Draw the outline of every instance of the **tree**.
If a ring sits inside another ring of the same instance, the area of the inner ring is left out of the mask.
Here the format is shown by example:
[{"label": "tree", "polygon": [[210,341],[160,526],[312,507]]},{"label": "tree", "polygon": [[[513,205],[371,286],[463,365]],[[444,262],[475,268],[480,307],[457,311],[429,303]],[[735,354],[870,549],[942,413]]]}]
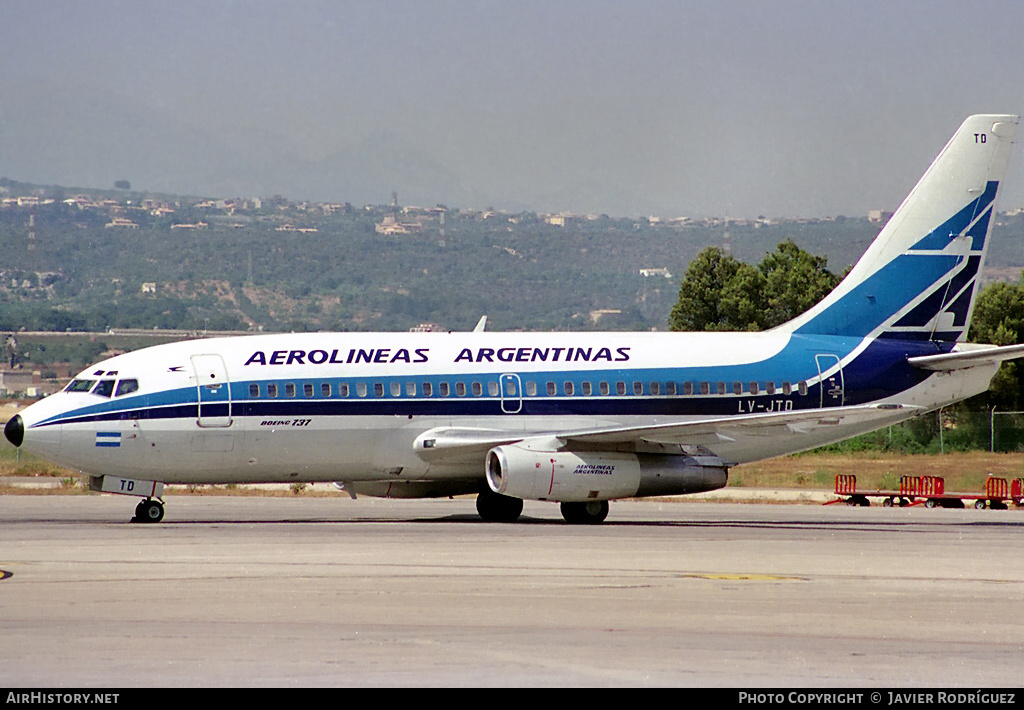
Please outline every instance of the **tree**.
[{"label": "tree", "polygon": [[700,252],[690,264],[680,286],[679,297],[670,314],[669,324],[672,331],[711,331],[758,330],[763,328],[765,278],[757,268],[738,261],[717,247],[708,247]]},{"label": "tree", "polygon": [[788,239],[766,256],[758,267],[747,265],[726,254],[718,247],[710,247],[700,252],[690,265],[680,286],[679,298],[670,315],[669,326],[674,331],[749,331],[766,329],[783,323],[805,311],[822,299],[838,284],[841,279],[826,269],[827,258],[815,256],[801,249]]},{"label": "tree", "polygon": [[778,245],[775,251],[766,255],[759,267],[766,280],[767,321],[770,327],[781,324],[803,313],[820,301],[837,286],[841,278],[826,269],[827,257],[814,255],[801,249],[790,239]]},{"label": "tree", "polygon": [[[995,283],[983,288],[977,298],[972,316],[969,334],[971,342],[1005,345],[1024,343],[1024,282],[1015,284]],[[1024,404],[1024,369],[1018,361],[1012,361],[1003,364],[993,379],[989,391],[974,400],[983,400],[987,407],[995,406],[1002,410],[1020,410]]]}]

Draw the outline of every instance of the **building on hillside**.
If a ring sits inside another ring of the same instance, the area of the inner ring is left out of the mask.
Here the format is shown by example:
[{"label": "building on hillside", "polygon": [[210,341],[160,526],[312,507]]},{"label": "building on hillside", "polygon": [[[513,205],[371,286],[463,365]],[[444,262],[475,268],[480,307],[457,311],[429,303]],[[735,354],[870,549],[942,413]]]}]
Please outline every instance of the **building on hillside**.
[{"label": "building on hillside", "polygon": [[597,324],[604,316],[621,315],[622,311],[621,309],[598,309],[589,311],[590,323]]},{"label": "building on hillside", "polygon": [[666,267],[657,267],[655,268],[642,268],[639,270],[641,275],[645,277],[660,276],[670,280],[673,277]]},{"label": "building on hillside", "polygon": [[139,225],[131,221],[130,219],[118,217],[119,218],[114,218],[109,222],[105,224],[105,228],[124,228],[137,229]]}]

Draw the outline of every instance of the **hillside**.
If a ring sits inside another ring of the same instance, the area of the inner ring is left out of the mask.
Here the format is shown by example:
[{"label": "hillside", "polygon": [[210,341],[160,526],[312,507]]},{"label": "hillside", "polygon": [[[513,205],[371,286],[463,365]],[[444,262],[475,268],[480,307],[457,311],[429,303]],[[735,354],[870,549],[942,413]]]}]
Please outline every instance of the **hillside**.
[{"label": "hillside", "polygon": [[[0,330],[100,331],[125,327],[233,330],[404,330],[427,321],[446,329],[469,328],[485,313],[491,329],[663,329],[687,264],[705,245],[722,244],[726,231],[736,258],[755,263],[786,238],[814,254],[826,254],[832,271],[841,272],[868,246],[881,225],[864,218],[805,220],[762,219],[746,222],[616,219],[601,215],[544,215],[471,210],[290,202],[280,197],[258,200],[209,200],[176,196],[33,186],[0,179]],[[989,261],[1011,275],[1024,260],[1024,216],[1001,216]]]}]

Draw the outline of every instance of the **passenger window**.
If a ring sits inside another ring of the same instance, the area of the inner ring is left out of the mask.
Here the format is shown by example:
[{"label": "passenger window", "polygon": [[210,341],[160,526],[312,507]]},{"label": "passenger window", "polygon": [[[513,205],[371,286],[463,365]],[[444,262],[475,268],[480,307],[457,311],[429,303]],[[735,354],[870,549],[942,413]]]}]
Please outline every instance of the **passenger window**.
[{"label": "passenger window", "polygon": [[782,382],[782,391],[783,395],[787,396],[791,395],[792,391],[791,384],[787,381]]},{"label": "passenger window", "polygon": [[582,390],[582,394],[585,396],[590,396],[592,393],[592,382],[586,381],[581,384]]},{"label": "passenger window", "polygon": [[536,382],[532,381],[528,381],[526,384],[526,391],[527,395],[532,397],[537,395],[537,386]]},{"label": "passenger window", "polygon": [[693,382],[683,382],[683,395],[693,395]]},{"label": "passenger window", "polygon": [[252,383],[249,387],[249,396],[252,398],[258,398],[260,395],[260,388],[258,384]]},{"label": "passenger window", "polygon": [[801,395],[806,395],[808,390],[806,382],[802,381],[798,383],[798,390]]},{"label": "passenger window", "polygon": [[439,385],[439,395],[443,397],[449,396],[450,392],[450,386],[448,382],[440,382]]},{"label": "passenger window", "polygon": [[666,394],[671,396],[676,394],[676,384],[673,380],[666,383]]},{"label": "passenger window", "polygon": [[738,395],[743,393],[743,387],[741,382],[735,381],[733,384],[733,393]]},{"label": "passenger window", "polygon": [[466,392],[466,387],[464,382],[457,382],[455,388],[456,396],[465,396]]},{"label": "passenger window", "polygon": [[636,380],[633,384],[633,391],[635,395],[643,395],[643,386],[641,382],[636,382]]},{"label": "passenger window", "polygon": [[93,394],[105,397],[110,397],[113,393],[115,381],[113,380],[101,380],[92,391]]},{"label": "passenger window", "polygon": [[599,391],[602,396],[607,396],[610,392],[610,388],[608,383],[604,381],[599,383]]},{"label": "passenger window", "polygon": [[340,397],[349,397],[349,385],[346,383],[339,383],[338,390]]},{"label": "passenger window", "polygon": [[546,387],[547,395],[552,396],[556,394],[556,386],[554,382],[547,382]]},{"label": "passenger window", "polygon": [[268,397],[272,398],[276,398],[278,395],[278,388],[276,384],[272,383],[267,385],[267,389]]},{"label": "passenger window", "polygon": [[759,387],[757,382],[749,382],[749,388],[750,394],[755,395],[759,393]]},{"label": "passenger window", "polygon": [[710,394],[710,383],[706,382],[700,382],[700,394],[705,395]]},{"label": "passenger window", "polygon": [[374,397],[378,398],[383,397],[384,393],[384,388],[383,383],[377,382],[373,384]]},{"label": "passenger window", "polygon": [[626,395],[626,384],[622,381],[618,381],[616,384],[616,391],[618,395]]},{"label": "passenger window", "polygon": [[482,388],[482,384],[479,382],[472,382],[472,390],[473,396],[481,396],[483,392]]},{"label": "passenger window", "polygon": [[727,387],[725,382],[717,382],[717,392],[720,396],[726,394]]},{"label": "passenger window", "polygon": [[422,392],[424,397],[428,397],[432,396],[432,384],[429,382],[422,382]]},{"label": "passenger window", "polygon": [[416,386],[415,382],[406,382],[406,395],[410,397],[416,397]]},{"label": "passenger window", "polygon": [[391,397],[399,397],[401,394],[401,384],[398,382],[392,382],[390,386]]},{"label": "passenger window", "polygon": [[332,396],[332,388],[330,383],[321,383],[321,397],[328,398]]},{"label": "passenger window", "polygon": [[574,394],[574,383],[570,381],[563,382],[564,391],[565,395],[570,396]]},{"label": "passenger window", "polygon": [[769,395],[775,395],[775,385],[773,381],[767,381],[766,384],[766,393]]},{"label": "passenger window", "polygon": [[650,392],[653,395],[660,395],[660,383],[651,381],[653,382],[649,382]]},{"label": "passenger window", "polygon": [[358,397],[362,398],[367,396],[368,391],[366,383],[362,382],[356,383],[356,392]]},{"label": "passenger window", "polygon": [[285,383],[285,396],[293,399],[296,395],[296,388],[294,383]]},{"label": "passenger window", "polygon": [[313,397],[314,393],[314,388],[312,383],[304,383],[303,388],[304,396],[309,398]]},{"label": "passenger window", "polygon": [[494,381],[490,381],[488,384],[488,392],[489,396],[494,397],[499,395],[499,386],[498,382]]},{"label": "passenger window", "polygon": [[137,391],[139,387],[137,379],[124,379],[119,381],[115,392],[115,396],[122,396]]}]

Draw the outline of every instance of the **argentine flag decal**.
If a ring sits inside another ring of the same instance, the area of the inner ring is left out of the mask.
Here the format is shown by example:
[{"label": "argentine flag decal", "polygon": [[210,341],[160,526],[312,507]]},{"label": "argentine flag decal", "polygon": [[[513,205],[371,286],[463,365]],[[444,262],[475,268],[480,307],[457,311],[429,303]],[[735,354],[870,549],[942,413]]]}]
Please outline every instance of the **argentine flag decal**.
[{"label": "argentine flag decal", "polygon": [[96,432],[95,447],[120,447],[121,441],[121,432]]}]

